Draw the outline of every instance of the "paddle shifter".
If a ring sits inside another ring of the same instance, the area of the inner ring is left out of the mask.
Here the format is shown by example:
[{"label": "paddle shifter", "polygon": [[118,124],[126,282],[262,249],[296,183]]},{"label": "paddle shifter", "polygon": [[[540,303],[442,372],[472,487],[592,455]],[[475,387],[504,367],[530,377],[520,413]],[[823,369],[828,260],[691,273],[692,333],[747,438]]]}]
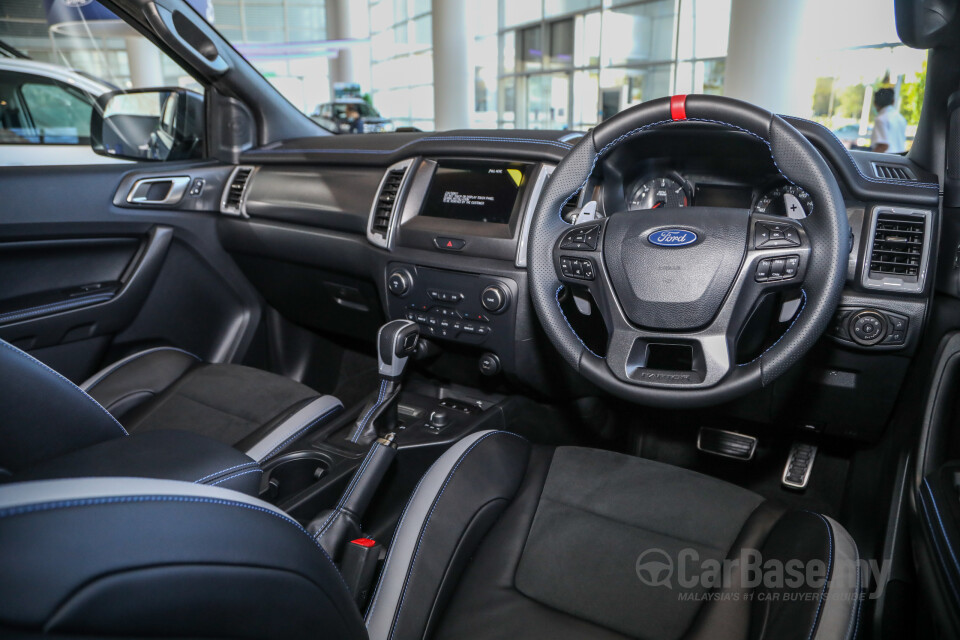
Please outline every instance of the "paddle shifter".
[{"label": "paddle shifter", "polygon": [[419,338],[417,323],[407,320],[394,320],[383,325],[379,330],[377,340],[380,382],[377,394],[361,411],[357,420],[347,437],[351,442],[362,445],[368,445],[376,439],[379,433],[385,433],[395,430],[397,423],[397,401],[400,389],[400,383],[410,355],[416,350]]}]

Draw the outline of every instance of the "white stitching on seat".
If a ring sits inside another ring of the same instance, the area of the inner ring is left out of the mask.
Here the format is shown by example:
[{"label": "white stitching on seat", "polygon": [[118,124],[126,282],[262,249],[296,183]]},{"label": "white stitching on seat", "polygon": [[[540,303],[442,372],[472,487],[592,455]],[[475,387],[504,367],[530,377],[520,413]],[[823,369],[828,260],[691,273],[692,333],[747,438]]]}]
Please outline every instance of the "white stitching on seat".
[{"label": "white stitching on seat", "polygon": [[219,475],[232,471],[258,464],[256,461],[250,461],[221,470],[207,475],[193,482],[196,484],[203,484],[205,480],[211,479]]},{"label": "white stitching on seat", "polygon": [[224,482],[238,478],[242,476],[247,475],[253,473],[263,473],[262,469],[258,468],[238,472],[212,483],[210,483],[210,486],[217,486]]}]

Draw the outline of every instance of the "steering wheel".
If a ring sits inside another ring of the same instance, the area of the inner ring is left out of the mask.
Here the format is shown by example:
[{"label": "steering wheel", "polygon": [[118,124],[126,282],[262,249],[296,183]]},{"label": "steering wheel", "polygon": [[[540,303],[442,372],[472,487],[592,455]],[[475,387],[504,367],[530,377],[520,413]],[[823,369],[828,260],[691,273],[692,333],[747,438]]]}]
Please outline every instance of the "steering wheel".
[{"label": "steering wheel", "polygon": [[[624,399],[647,405],[678,408],[718,405],[770,384],[806,353],[826,328],[839,302],[845,280],[850,234],[843,197],[829,167],[807,139],[780,117],[745,102],[716,96],[692,95],[653,100],[623,111],[592,130],[575,145],[549,178],[533,217],[528,244],[528,274],[532,301],[544,330],[565,361],[597,386]],[[699,207],[614,212],[606,217],[572,225],[561,218],[562,208],[588,180],[601,158],[622,143],[653,128],[689,126],[689,122],[712,123],[754,136],[766,144],[777,169],[790,182],[804,188],[814,199],[814,212],[802,221],[757,213],[748,209]],[[792,288],[801,291],[801,304],[790,326],[771,346],[748,362],[736,362],[737,347],[751,316],[768,294]],[[579,338],[560,305],[563,287],[588,289],[596,304],[609,334],[605,356],[595,353]]]}]

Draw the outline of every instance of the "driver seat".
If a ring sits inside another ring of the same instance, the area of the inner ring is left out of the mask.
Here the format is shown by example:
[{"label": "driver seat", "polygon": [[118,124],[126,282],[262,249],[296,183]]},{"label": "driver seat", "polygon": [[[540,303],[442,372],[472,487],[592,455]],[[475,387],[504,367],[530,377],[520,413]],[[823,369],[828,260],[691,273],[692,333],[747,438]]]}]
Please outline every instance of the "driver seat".
[{"label": "driver seat", "polygon": [[[0,632],[16,630],[28,636],[167,637],[253,637],[378,639],[449,638],[576,638],[846,640],[856,635],[860,587],[857,547],[840,525],[823,515],[779,507],[744,489],[683,469],[608,451],[532,446],[511,432],[487,431],[464,438],[446,451],[422,478],[403,512],[365,616],[356,606],[335,565],[314,536],[273,506],[222,488],[143,478],[122,483],[99,479],[22,482],[0,488]],[[762,582],[749,572],[730,570],[724,580],[718,567],[731,561],[758,562],[787,567],[786,574],[766,571]]]}]

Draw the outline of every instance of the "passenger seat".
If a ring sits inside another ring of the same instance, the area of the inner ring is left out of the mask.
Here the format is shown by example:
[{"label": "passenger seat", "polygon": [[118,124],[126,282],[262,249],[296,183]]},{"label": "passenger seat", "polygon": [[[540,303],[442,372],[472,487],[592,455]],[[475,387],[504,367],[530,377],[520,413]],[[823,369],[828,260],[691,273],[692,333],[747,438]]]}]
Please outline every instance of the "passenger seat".
[{"label": "passenger seat", "polygon": [[339,400],[282,376],[239,365],[206,363],[179,348],[162,347],[142,351],[114,363],[78,386],[33,357],[4,341],[0,343],[0,481],[12,480],[93,476],[137,476],[193,481],[255,493],[260,464],[276,456],[296,440],[322,425],[343,408]]}]

